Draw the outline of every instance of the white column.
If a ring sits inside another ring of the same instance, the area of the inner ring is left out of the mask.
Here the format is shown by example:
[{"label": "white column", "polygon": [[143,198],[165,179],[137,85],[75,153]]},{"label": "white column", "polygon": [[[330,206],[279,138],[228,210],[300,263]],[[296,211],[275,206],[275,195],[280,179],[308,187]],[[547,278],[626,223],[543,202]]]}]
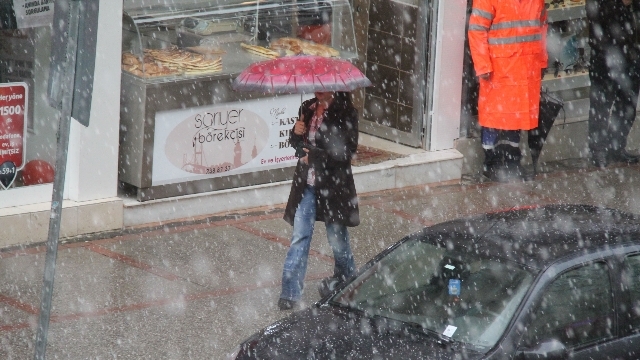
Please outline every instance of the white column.
[{"label": "white column", "polygon": [[454,148],[454,142],[459,136],[460,131],[461,101],[463,69],[466,11],[466,0],[439,0],[437,21],[436,60],[434,77],[433,102],[430,147],[431,151],[450,149]]},{"label": "white column", "polygon": [[95,67],[95,74],[89,127],[85,127],[77,122],[72,121],[65,188],[65,199],[77,201],[85,201],[96,200],[117,196],[118,172],[119,125],[120,97],[121,54],[122,30],[122,2],[106,0],[100,0],[99,23],[97,38],[97,51]]}]

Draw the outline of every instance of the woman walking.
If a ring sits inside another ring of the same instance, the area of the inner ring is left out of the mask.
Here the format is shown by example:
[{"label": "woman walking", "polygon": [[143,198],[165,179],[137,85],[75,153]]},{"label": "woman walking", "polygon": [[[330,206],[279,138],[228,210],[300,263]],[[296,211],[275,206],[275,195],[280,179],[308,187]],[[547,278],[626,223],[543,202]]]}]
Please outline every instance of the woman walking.
[{"label": "woman walking", "polygon": [[335,261],[333,277],[323,280],[319,289],[322,296],[326,295],[336,284],[355,274],[355,263],[351,249],[347,227],[357,226],[360,222],[357,196],[351,166],[351,159],[356,152],[358,141],[358,114],[351,101],[350,94],[346,92],[315,92],[315,98],[305,101],[300,107],[299,118],[290,134],[290,144],[295,148],[303,151],[296,167],[284,218],[293,228],[291,244],[284,263],[282,279],[282,290],[278,304],[279,309],[286,310],[296,307],[301,298],[311,240],[316,220],[325,223],[328,241],[333,251]]}]

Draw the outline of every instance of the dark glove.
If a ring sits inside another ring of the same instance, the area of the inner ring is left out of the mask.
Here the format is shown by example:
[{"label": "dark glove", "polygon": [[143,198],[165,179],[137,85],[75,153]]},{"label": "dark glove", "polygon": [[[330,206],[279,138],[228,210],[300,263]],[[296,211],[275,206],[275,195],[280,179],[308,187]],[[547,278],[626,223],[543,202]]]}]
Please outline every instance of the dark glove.
[{"label": "dark glove", "polygon": [[307,155],[308,153],[303,149],[309,149],[309,146],[305,144],[301,143],[295,148],[296,151],[295,156],[299,158],[301,158]]}]

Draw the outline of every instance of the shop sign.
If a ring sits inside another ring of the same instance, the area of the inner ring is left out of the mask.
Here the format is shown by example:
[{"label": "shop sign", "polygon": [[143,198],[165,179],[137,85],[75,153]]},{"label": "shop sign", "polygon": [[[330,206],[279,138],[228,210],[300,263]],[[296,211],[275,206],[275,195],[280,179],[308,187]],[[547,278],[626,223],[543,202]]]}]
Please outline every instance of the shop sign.
[{"label": "shop sign", "polygon": [[48,26],[52,24],[54,11],[54,0],[13,0],[15,14],[18,29],[32,28],[33,27]]},{"label": "shop sign", "polygon": [[210,178],[247,173],[292,166],[296,164],[295,152],[288,143],[289,133],[297,119],[298,109],[301,103],[301,95],[285,96],[223,104],[196,108],[158,112],[155,119],[155,127],[152,174],[152,186]]},{"label": "shop sign", "polygon": [[27,98],[28,91],[26,83],[6,83],[0,85],[0,186],[6,190],[12,184],[16,177],[17,171],[23,168],[24,162],[26,143],[25,135],[26,133],[26,120]]}]

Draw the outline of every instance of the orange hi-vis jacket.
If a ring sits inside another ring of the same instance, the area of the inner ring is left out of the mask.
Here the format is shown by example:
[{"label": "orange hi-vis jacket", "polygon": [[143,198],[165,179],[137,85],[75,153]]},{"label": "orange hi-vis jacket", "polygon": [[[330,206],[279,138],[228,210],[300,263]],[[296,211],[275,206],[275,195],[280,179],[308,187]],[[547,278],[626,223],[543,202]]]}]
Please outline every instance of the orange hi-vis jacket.
[{"label": "orange hi-vis jacket", "polygon": [[547,17],[544,0],[474,0],[469,22],[468,35],[470,48],[476,74],[490,74],[488,79],[480,78],[480,89],[478,105],[479,124],[484,127],[506,130],[529,130],[537,127],[538,123],[539,101],[541,85],[541,69],[547,67],[546,34],[546,23]]}]

